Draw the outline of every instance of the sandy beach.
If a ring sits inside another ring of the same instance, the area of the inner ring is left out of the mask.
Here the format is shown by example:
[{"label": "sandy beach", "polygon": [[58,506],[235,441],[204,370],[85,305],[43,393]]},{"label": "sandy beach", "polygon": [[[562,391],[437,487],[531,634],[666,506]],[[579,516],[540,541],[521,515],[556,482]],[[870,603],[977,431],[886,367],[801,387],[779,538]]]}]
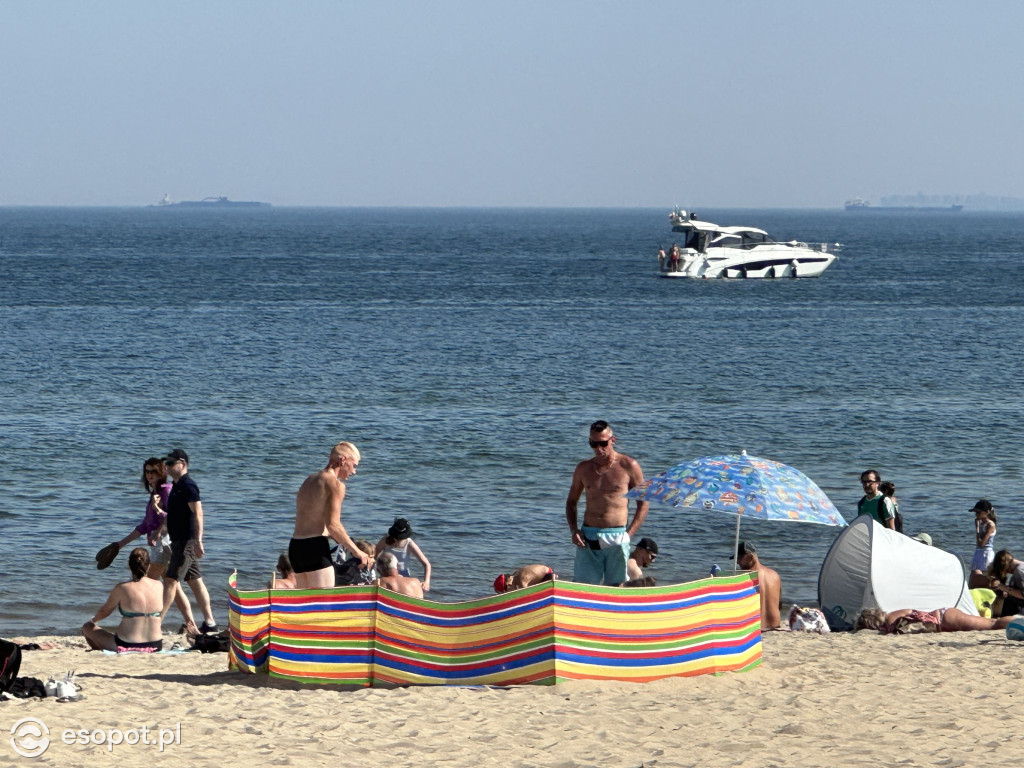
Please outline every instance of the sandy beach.
[{"label": "sandy beach", "polygon": [[[529,686],[505,689],[432,687],[344,690],[308,686],[226,671],[226,654],[111,655],[85,651],[80,639],[63,637],[18,638],[20,642],[56,643],[59,648],[25,652],[20,675],[44,679],[74,669],[82,690],[81,701],[21,700],[4,702],[2,765],[107,766],[124,762],[208,766],[243,764],[321,766],[344,764],[395,766],[431,765],[571,768],[577,766],[788,766],[887,765],[982,766],[1015,764],[1024,745],[1018,709],[1022,687],[1021,644],[1008,641],[1002,632],[896,636],[871,633],[820,635],[777,632],[764,634],[764,664],[751,672],[666,680],[645,684],[575,682],[548,687]],[[40,757],[30,760],[15,753],[7,732],[24,717],[39,718],[49,729],[51,744]],[[138,731],[147,726],[150,741],[178,739],[181,743],[97,745],[61,742],[64,729]]]}]

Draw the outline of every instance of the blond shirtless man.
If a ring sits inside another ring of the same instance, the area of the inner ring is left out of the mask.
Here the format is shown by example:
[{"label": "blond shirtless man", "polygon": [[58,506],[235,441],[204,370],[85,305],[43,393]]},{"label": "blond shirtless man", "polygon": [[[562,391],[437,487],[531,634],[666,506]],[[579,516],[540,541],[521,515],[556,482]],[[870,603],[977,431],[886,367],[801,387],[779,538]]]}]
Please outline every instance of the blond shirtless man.
[{"label": "blond shirtless man", "polygon": [[[643,482],[642,471],[637,461],[614,450],[615,436],[606,421],[596,421],[590,426],[589,443],[595,457],[577,464],[566,504],[566,516],[571,532],[571,540],[577,548],[574,566],[574,581],[595,584],[617,584],[625,582],[630,540],[646,518],[647,503],[639,500],[632,519],[627,528],[628,502],[625,493]],[[578,501],[585,492],[586,498],[582,528],[578,523]]]},{"label": "blond shirtless man", "polygon": [[422,583],[419,579],[412,577],[406,577],[401,575],[398,570],[398,561],[394,554],[384,551],[377,559],[377,568],[380,575],[377,581],[378,585],[386,589],[415,598],[423,599],[424,595]]},{"label": "blond shirtless man", "polygon": [[781,614],[780,610],[781,596],[781,579],[776,571],[762,564],[759,560],[754,542],[746,541],[739,543],[736,555],[736,563],[742,570],[754,571],[758,574],[762,631],[779,629],[781,625]]},{"label": "blond shirtless man", "polygon": [[341,521],[341,509],[346,490],[345,481],[355,473],[361,458],[358,449],[351,442],[340,442],[332,448],[326,468],[307,477],[298,491],[296,501],[296,520],[293,536],[289,544],[288,557],[294,570],[295,587],[299,589],[334,587],[335,579],[328,536],[355,556],[359,557],[366,568],[372,564],[372,557],[361,551],[349,536]]}]

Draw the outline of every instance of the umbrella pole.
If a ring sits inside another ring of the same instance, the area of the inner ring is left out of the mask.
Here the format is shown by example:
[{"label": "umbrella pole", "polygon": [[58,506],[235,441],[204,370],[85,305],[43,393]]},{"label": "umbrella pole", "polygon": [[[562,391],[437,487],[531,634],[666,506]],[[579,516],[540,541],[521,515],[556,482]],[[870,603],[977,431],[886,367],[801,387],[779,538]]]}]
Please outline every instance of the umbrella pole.
[{"label": "umbrella pole", "polygon": [[737,573],[738,566],[737,549],[738,551],[739,538],[741,519],[741,515],[737,515],[737,519],[733,552],[733,573]]}]

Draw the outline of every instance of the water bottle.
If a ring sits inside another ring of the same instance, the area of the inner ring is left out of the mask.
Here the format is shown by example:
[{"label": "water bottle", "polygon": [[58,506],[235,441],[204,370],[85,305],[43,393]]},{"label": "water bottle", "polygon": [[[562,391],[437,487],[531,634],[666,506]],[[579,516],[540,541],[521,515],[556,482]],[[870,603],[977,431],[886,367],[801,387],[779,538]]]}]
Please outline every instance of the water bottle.
[{"label": "water bottle", "polygon": [[711,567],[710,572],[710,577],[716,577],[721,571],[720,567],[717,563],[713,563]]}]

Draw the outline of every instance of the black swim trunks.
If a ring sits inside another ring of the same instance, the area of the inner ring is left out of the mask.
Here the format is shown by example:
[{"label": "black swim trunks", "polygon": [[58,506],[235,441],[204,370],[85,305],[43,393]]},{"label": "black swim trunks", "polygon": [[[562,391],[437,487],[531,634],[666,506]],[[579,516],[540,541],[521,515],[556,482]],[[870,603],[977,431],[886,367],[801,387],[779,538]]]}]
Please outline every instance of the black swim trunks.
[{"label": "black swim trunks", "polygon": [[305,573],[333,567],[330,550],[329,541],[326,535],[299,539],[292,538],[289,543],[288,556],[295,573]]}]

